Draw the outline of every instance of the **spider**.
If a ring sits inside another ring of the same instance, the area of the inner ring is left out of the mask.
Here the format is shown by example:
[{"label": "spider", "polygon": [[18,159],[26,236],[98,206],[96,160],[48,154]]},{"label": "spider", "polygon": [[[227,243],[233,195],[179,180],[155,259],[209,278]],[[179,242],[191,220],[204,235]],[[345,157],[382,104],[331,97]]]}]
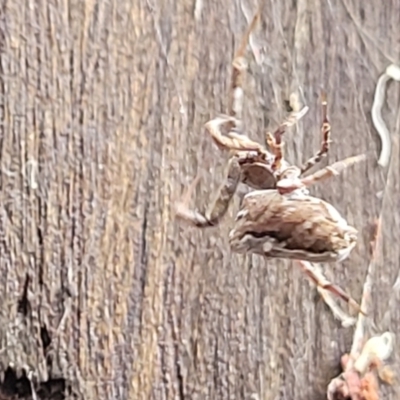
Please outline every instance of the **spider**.
[{"label": "spider", "polygon": [[[221,115],[205,123],[206,130],[221,150],[228,150],[232,153],[228,163],[228,173],[213,203],[205,213],[190,209],[187,205],[198,179],[192,183],[183,198],[176,206],[176,217],[201,228],[216,226],[225,215],[240,183],[246,184],[252,190],[243,197],[240,209],[236,216],[235,225],[229,234],[229,240],[232,251],[239,253],[255,253],[271,258],[281,258],[315,262],[342,261],[349,256],[357,241],[357,230],[349,224],[332,205],[319,198],[309,195],[308,188],[313,184],[327,178],[338,174],[346,168],[365,159],[364,155],[354,156],[333,164],[305,177],[302,177],[329,152],[331,129],[327,114],[327,105],[326,94],[322,95],[322,143],[319,151],[300,168],[289,164],[284,158],[282,137],[287,129],[297,123],[308,111],[307,107],[301,108],[292,96],[291,103],[292,110],[287,118],[276,130],[273,134],[267,133],[265,146],[252,140],[243,133],[242,124],[243,93],[242,84],[247,65],[244,55],[249,38],[258,21],[260,13],[257,12],[246,32],[234,57],[228,111],[228,115]],[[306,273],[318,283],[321,279],[308,268]],[[324,286],[332,289],[334,285],[325,281]]]}]

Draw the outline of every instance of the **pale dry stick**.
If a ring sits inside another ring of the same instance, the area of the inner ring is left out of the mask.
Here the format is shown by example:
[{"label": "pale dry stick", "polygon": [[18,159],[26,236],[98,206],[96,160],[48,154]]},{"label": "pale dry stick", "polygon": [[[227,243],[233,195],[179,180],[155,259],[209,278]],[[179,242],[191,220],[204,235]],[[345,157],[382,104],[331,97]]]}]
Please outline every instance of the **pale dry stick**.
[{"label": "pale dry stick", "polygon": [[[392,218],[393,209],[395,209],[395,198],[393,195],[393,188],[398,178],[398,170],[396,166],[396,161],[392,160],[389,164],[386,181],[383,189],[380,193],[382,214],[384,215],[385,219]],[[383,314],[379,324],[384,327],[390,326],[390,323],[393,316],[393,311],[397,309],[399,300],[400,286],[400,269],[398,269],[392,288],[388,289],[390,294],[385,313]],[[393,148],[396,154],[398,152],[400,140],[399,137],[396,135],[393,139]],[[400,116],[398,116],[396,129],[399,131]]]},{"label": "pale dry stick", "polygon": [[[373,279],[374,268],[376,263],[376,256],[379,238],[381,233],[381,221],[382,220],[378,219],[376,227],[376,231],[374,239],[372,243],[372,256],[367,270],[367,274],[364,282],[362,298],[361,302],[361,306],[366,312],[370,311],[369,309],[372,301],[371,299]],[[360,314],[357,321],[356,328],[354,333],[352,347],[350,353],[350,357],[353,359],[357,359],[359,356],[362,348],[362,344],[365,336],[364,328],[366,324],[366,316]]]},{"label": "pale dry stick", "polygon": [[400,67],[394,64],[390,64],[379,78],[377,83],[371,112],[373,124],[381,139],[381,151],[378,164],[385,168],[388,165],[391,153],[391,142],[390,133],[382,117],[381,112],[385,97],[385,91],[387,82],[391,79],[400,82]]}]

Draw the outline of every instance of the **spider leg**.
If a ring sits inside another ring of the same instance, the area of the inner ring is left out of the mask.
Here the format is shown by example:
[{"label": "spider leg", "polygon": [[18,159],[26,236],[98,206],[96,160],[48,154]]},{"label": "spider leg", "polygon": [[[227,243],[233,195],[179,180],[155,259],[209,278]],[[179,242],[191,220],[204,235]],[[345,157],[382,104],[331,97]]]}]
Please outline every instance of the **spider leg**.
[{"label": "spider leg", "polygon": [[322,113],[323,121],[321,129],[323,138],[320,150],[304,164],[301,168],[301,173],[303,174],[311,168],[316,164],[320,162],[322,158],[326,156],[329,150],[330,145],[331,141],[330,139],[331,133],[331,126],[328,119],[327,112],[327,102],[325,93],[323,93],[322,98]]},{"label": "spider leg", "polygon": [[188,204],[193,191],[199,179],[197,178],[193,181],[184,195],[182,201],[176,204],[176,217],[184,220],[197,227],[203,228],[217,225],[227,212],[230,203],[237,189],[240,180],[241,170],[238,161],[236,157],[233,157],[229,160],[227,177],[219,189],[215,199],[205,214],[201,213],[196,210],[189,209]]},{"label": "spider leg", "polygon": [[362,161],[366,160],[366,154],[361,155],[353,156],[337,162],[320,170],[317,171],[311,175],[308,176],[301,179],[301,183],[305,186],[308,187],[315,183],[328,178],[339,174],[348,167]]},{"label": "spider leg", "polygon": [[271,167],[274,172],[280,169],[282,160],[284,157],[284,144],[282,141],[282,137],[287,127],[283,124],[278,127],[278,128],[273,135],[267,132],[267,142],[271,149],[271,151],[274,156],[274,160]]},{"label": "spider leg", "polygon": [[231,95],[230,96],[228,110],[230,116],[233,116],[240,120],[242,119],[243,101],[244,95],[243,86],[244,76],[248,66],[245,57],[246,48],[251,34],[257,25],[260,17],[260,8],[253,18],[247,29],[235,54],[232,64],[233,69],[232,74],[230,91]]},{"label": "spider leg", "polygon": [[266,141],[272,152],[274,156],[274,161],[271,168],[275,171],[280,169],[283,156],[283,148],[284,144],[282,140],[282,136],[286,131],[290,127],[294,125],[306,114],[308,110],[307,105],[301,109],[293,109],[293,110],[286,119],[276,130],[273,134],[267,133]]},{"label": "spider leg", "polygon": [[[219,148],[224,149],[242,151],[262,151],[263,149],[259,143],[253,141],[245,135],[237,133],[241,131],[243,103],[244,95],[243,86],[244,76],[248,66],[245,57],[245,52],[251,33],[257,25],[260,15],[259,9],[247,29],[235,54],[232,64],[232,75],[230,89],[230,95],[228,109],[228,116],[219,116],[205,124],[205,128]],[[222,128],[228,133],[224,135]]]},{"label": "spider leg", "polygon": [[[363,314],[364,313],[358,303],[347,294],[338,286],[332,283],[325,278],[323,274],[314,267],[311,263],[303,261],[296,261],[302,270],[317,286],[317,287],[330,292],[345,301],[359,312]],[[329,307],[331,305],[328,303]]]},{"label": "spider leg", "polygon": [[[228,115],[221,115],[206,123],[205,128],[220,149],[239,151],[256,151],[265,155],[265,150],[262,145],[239,133],[242,124],[243,96],[244,98],[243,84],[244,76],[247,69],[247,63],[245,57],[246,48],[251,34],[258,22],[261,12],[261,7],[260,7],[248,27],[235,54],[232,64],[233,69],[232,74],[230,91],[231,95],[229,100]],[[205,214],[189,209],[188,204],[190,198],[198,179],[196,179],[188,189],[181,202],[176,203],[176,217],[184,220],[198,227],[205,227],[217,225],[221,219],[226,213],[232,198],[237,190],[241,177],[241,169],[237,157],[233,156],[229,161],[227,177],[219,189],[215,200]]]},{"label": "spider leg", "polygon": [[[227,150],[246,151],[263,151],[262,145],[252,140],[245,135],[239,134],[231,130],[232,123],[235,127],[238,122],[236,118],[230,116],[222,115],[218,117],[211,120],[204,125],[206,129],[212,138],[219,148]],[[226,135],[221,131],[224,125],[229,129],[229,133]]]},{"label": "spider leg", "polygon": [[319,294],[322,298],[327,306],[329,307],[333,314],[335,318],[341,321],[343,327],[347,327],[354,326],[356,322],[355,318],[349,315],[341,309],[333,297],[331,292],[321,287],[322,286],[317,286],[317,290]]}]

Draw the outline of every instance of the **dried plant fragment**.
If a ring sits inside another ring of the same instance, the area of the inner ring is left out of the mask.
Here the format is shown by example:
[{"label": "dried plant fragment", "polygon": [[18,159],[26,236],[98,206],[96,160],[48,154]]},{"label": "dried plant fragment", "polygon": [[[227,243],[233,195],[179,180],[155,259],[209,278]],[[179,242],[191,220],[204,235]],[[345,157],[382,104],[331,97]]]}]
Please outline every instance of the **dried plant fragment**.
[{"label": "dried plant fragment", "polygon": [[[379,400],[379,382],[378,378],[387,383],[393,382],[393,372],[385,364],[392,354],[394,347],[395,335],[390,332],[385,332],[380,335],[374,336],[366,340],[365,333],[366,318],[364,314],[359,314],[350,354],[345,354],[342,358],[342,374],[332,380],[328,386],[327,395],[328,400]],[[380,221],[378,221],[373,246],[372,256],[364,286],[361,306],[363,310],[368,311],[371,305],[372,283],[372,274],[375,263],[375,257],[377,242],[380,231]]]},{"label": "dried plant fragment", "polygon": [[382,117],[381,112],[384,102],[386,85],[389,80],[392,79],[396,81],[400,81],[400,67],[394,64],[390,64],[379,78],[377,82],[371,113],[373,123],[381,139],[381,151],[378,162],[382,167],[386,167],[389,163],[391,152],[391,140],[389,131]]}]

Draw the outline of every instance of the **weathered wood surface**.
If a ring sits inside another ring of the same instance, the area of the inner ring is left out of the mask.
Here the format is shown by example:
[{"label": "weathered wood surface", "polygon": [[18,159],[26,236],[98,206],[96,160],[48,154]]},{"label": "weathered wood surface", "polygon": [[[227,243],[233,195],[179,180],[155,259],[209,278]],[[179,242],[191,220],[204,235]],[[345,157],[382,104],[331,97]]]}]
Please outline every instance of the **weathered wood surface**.
[{"label": "weathered wood surface", "polygon": [[[227,154],[221,154],[204,132],[203,124],[216,114],[226,111],[231,59],[247,23],[257,4],[237,1],[114,0],[106,1],[5,1],[0,2],[1,131],[0,214],[1,321],[0,326],[0,368],[31,369],[34,381],[45,382],[49,377],[70,380],[78,396],[91,399],[324,399],[327,384],[339,371],[339,356],[350,349],[353,330],[341,328],[297,269],[289,262],[267,261],[258,256],[237,256],[229,251],[227,237],[238,202],[220,227],[201,231],[177,223],[173,217],[173,203],[198,172],[202,179],[193,203],[205,205],[223,177]],[[246,82],[245,123],[250,136],[261,141],[266,128],[274,128],[284,115],[284,100],[299,87],[311,109],[300,125],[286,135],[288,160],[300,165],[319,145],[321,87],[327,91],[334,139],[328,161],[368,151],[369,162],[350,169],[342,176],[313,188],[314,193],[333,203],[361,233],[358,247],[344,264],[327,266],[327,274],[359,300],[369,259],[370,224],[383,208],[377,193],[385,189],[382,244],[374,284],[374,309],[371,315],[378,331],[389,329],[397,332],[400,326],[399,297],[393,286],[399,270],[400,196],[399,171],[399,84],[390,83],[383,115],[393,135],[392,165],[386,170],[376,165],[380,142],[371,122],[370,112],[377,76],[399,56],[400,1],[300,0],[296,2],[267,0],[255,39],[265,49],[263,65],[257,65],[252,56]],[[52,366],[44,357],[40,332],[45,326],[52,343],[45,350],[52,355]],[[386,399],[397,399],[396,386],[384,389]],[[15,390],[10,372],[4,389]],[[27,275],[29,280],[26,302],[22,302]]]}]

